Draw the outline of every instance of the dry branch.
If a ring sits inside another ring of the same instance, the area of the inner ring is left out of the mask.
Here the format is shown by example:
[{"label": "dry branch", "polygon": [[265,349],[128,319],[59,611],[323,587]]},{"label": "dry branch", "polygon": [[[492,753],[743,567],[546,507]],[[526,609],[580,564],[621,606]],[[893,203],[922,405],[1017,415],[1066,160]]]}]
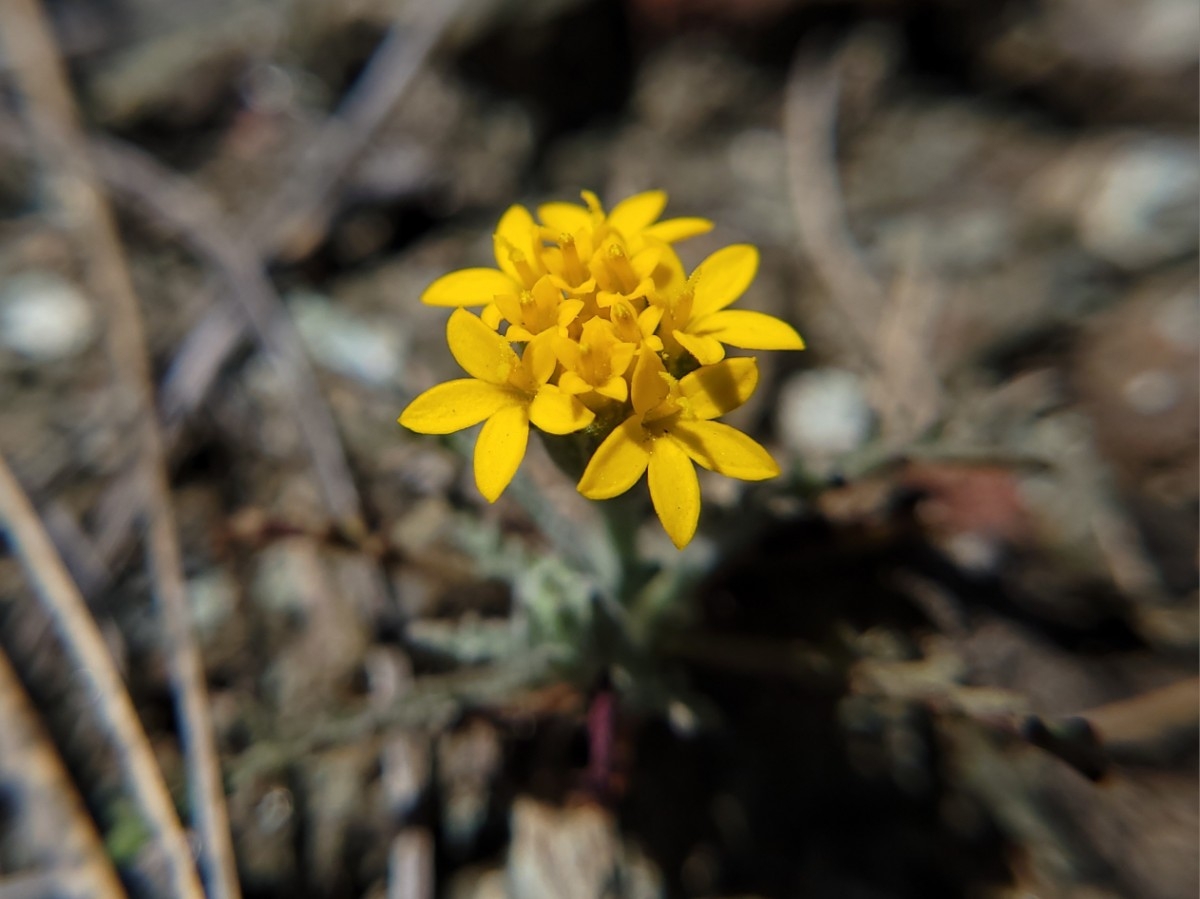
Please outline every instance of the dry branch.
[{"label": "dry branch", "polygon": [[783,109],[789,185],[801,251],[831,297],[833,305],[843,319],[854,356],[867,373],[888,445],[898,447],[910,443],[936,421],[941,405],[941,387],[930,361],[929,344],[940,309],[940,291],[921,270],[921,247],[911,246],[905,272],[888,284],[874,272],[865,252],[858,246],[847,223],[836,159],[836,137],[841,65],[856,49],[853,41],[827,60],[799,52],[788,79]]},{"label": "dry branch", "polygon": [[[296,257],[323,228],[335,202],[336,189],[405,93],[456,15],[460,2],[439,3],[422,27],[410,32],[394,24],[336,113],[330,118],[240,240],[215,202],[199,189],[131,148],[110,143],[96,149],[99,174],[118,195],[179,236],[222,277],[240,311],[217,305],[191,331],[170,368],[177,376],[164,389],[160,409],[169,453],[180,436],[182,423],[201,405],[224,364],[252,330],[272,361],[277,364],[322,489],[328,514],[351,537],[363,536],[362,507],[331,416],[323,402],[302,345],[264,269],[264,261],[279,253]],[[99,519],[105,523],[101,555],[110,562],[125,542],[133,520],[129,484],[117,483],[101,498]]]},{"label": "dry branch", "polygon": [[394,23],[334,115],[330,116],[275,195],[265,203],[247,231],[262,257],[292,259],[306,254],[324,231],[336,201],[336,189],[413,82],[462,6],[462,0],[446,0],[429,6],[430,13],[418,29],[405,29]]},{"label": "dry branch", "polygon": [[202,899],[203,894],[193,866],[188,842],[174,811],[172,800],[132,703],[99,630],[55,550],[36,513],[6,464],[0,457],[0,522],[15,548],[73,663],[94,701],[99,721],[116,747],[123,778],[143,814],[152,836],[162,847],[170,868],[177,899]]},{"label": "dry branch", "polygon": [[[21,842],[24,856],[38,868],[35,872],[0,880],[0,899],[20,895],[75,895],[97,899],[119,899],[125,895],[100,838],[54,746],[38,720],[37,714],[4,653],[0,653],[0,779],[9,811],[22,819],[21,832],[12,834]],[[36,893],[29,888],[39,879],[47,880]],[[83,890],[71,889],[76,880]]]},{"label": "dry branch", "polygon": [[[354,535],[364,530],[360,501],[335,422],[324,401],[300,337],[256,254],[235,238],[218,207],[203,190],[168,170],[132,146],[105,139],[91,145],[97,167],[107,184],[152,220],[181,238],[185,244],[216,270],[278,372],[294,416],[308,446],[329,513],[338,524]],[[209,360],[210,372],[217,367],[216,360]],[[228,340],[220,342],[221,347],[233,346]]]},{"label": "dry branch", "polygon": [[[109,351],[120,389],[136,401],[138,466],[145,479],[147,550],[151,579],[166,635],[166,652],[178,712],[206,879],[212,897],[234,899],[240,895],[226,812],[219,762],[214,745],[202,662],[190,629],[189,613],[161,437],[154,412],[154,395],[140,310],[110,209],[97,185],[70,90],[49,26],[35,0],[10,0],[0,6],[0,32],[22,98],[31,134],[54,198],[66,214],[84,255],[88,282],[93,292],[106,306]],[[179,895],[189,895],[197,889],[190,863],[177,856],[175,878]]]}]

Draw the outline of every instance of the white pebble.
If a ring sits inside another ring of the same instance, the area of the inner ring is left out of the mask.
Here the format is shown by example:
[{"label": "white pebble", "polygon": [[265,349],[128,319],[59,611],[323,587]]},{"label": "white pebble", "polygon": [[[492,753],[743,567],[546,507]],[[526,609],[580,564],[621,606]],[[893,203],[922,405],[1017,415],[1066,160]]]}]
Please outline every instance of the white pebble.
[{"label": "white pebble", "polygon": [[1123,394],[1127,403],[1138,412],[1144,415],[1154,415],[1168,411],[1178,402],[1180,394],[1179,386],[1175,378],[1168,372],[1158,369],[1150,369],[1138,373],[1127,381],[1123,388]]},{"label": "white pebble", "polygon": [[862,380],[853,372],[831,368],[804,372],[793,376],[782,387],[779,398],[778,425],[780,437],[789,450],[802,457],[836,457],[859,449],[870,436],[873,424],[873,415]]},{"label": "white pebble", "polygon": [[1191,142],[1182,140],[1155,139],[1134,143],[1115,153],[1093,192],[1080,211],[1080,238],[1085,247],[1097,256],[1124,268],[1133,269],[1145,268],[1195,251],[1195,233],[1200,224],[1195,198],[1200,185],[1200,158]]},{"label": "white pebble", "polygon": [[12,277],[0,290],[0,345],[34,361],[51,362],[75,356],[87,347],[95,334],[96,320],[91,304],[72,283],[55,274],[43,272],[29,272]]}]

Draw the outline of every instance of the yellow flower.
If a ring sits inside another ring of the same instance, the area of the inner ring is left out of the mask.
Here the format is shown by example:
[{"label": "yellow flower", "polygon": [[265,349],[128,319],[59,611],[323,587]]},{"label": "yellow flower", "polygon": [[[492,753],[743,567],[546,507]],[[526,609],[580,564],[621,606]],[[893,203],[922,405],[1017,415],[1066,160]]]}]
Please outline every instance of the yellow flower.
[{"label": "yellow flower", "polygon": [[703,365],[715,364],[725,356],[724,344],[745,349],[768,350],[799,350],[804,348],[804,341],[792,327],[774,316],[747,310],[730,310],[726,308],[743,294],[755,276],[759,259],[757,250],[751,245],[734,245],[717,251],[700,263],[684,289],[666,302],[661,329],[669,350],[680,345]]},{"label": "yellow flower", "polygon": [[[713,252],[689,277],[671,244],[712,229],[712,222],[697,218],[659,220],[668,198],[662,191],[648,191],[623,200],[607,213],[594,194],[584,191],[584,204],[548,203],[538,207],[536,217],[521,205],[510,206],[498,223],[493,240],[496,268],[466,268],[435,280],[421,297],[426,304],[455,307],[446,329],[451,352],[470,377],[435,386],[415,399],[400,416],[400,424],[422,433],[444,434],[484,422],[475,447],[474,471],[481,493],[493,502],[509,484],[524,455],[531,425],[550,435],[574,434],[575,449],[591,455],[577,488],[590,499],[612,498],[628,490],[647,473],[653,506],[674,544],[682,549],[694,536],[701,508],[696,465],[739,479],[756,480],[777,476],[779,468],[758,442],[715,419],[744,403],[758,384],[758,369],[754,358],[725,358],[726,345],[748,349],[803,349],[803,340],[789,324],[763,313],[728,308],[745,292],[757,272],[758,252],[746,244]],[[483,307],[479,317],[465,310],[465,306]]]},{"label": "yellow flower", "polygon": [[639,347],[645,345],[656,352],[661,351],[663,347],[661,339],[654,335],[664,313],[661,307],[649,305],[638,314],[628,300],[618,299],[608,309],[610,322],[618,339]]},{"label": "yellow flower", "polygon": [[523,290],[519,296],[511,294],[500,294],[495,297],[495,303],[503,318],[511,323],[505,337],[510,341],[528,341],[548,330],[565,334],[566,326],[575,320],[584,307],[584,302],[577,299],[563,300],[560,291],[548,277],[543,276],[536,281],[531,290]]},{"label": "yellow flower", "polygon": [[730,359],[701,368],[676,381],[666,373],[658,356],[649,350],[642,351],[632,378],[632,414],[619,425],[595,451],[578,485],[579,492],[592,499],[608,499],[626,492],[647,472],[652,503],[668,535],[678,548],[683,548],[694,536],[700,513],[699,484],[693,464],[742,480],[762,480],[779,475],[779,468],[764,448],[739,430],[712,420],[740,406],[752,394],[759,376],[754,358]]},{"label": "yellow flower", "polygon": [[[596,291],[598,275],[605,282],[605,292],[626,295],[638,285],[624,289],[626,272],[618,258],[625,255],[640,283],[651,275],[660,290],[671,273],[657,262],[663,257],[674,258],[667,245],[711,230],[712,222],[698,218],[681,218],[657,221],[668,199],[663,191],[650,191],[625,199],[606,215],[594,193],[584,191],[586,206],[567,203],[548,203],[538,207],[539,225],[524,206],[513,205],[503,214],[493,238],[496,268],[474,267],[452,272],[434,281],[421,296],[423,304],[446,307],[487,306],[484,320],[499,320],[492,305],[497,295],[519,295],[532,289],[539,279],[549,274],[561,288],[575,295]],[[596,253],[607,254],[594,261]]]},{"label": "yellow flower", "polygon": [[668,201],[664,191],[648,191],[623,199],[607,215],[595,194],[590,191],[582,191],[585,206],[562,202],[547,203],[538,207],[538,216],[546,226],[558,232],[575,233],[582,228],[588,228],[601,239],[614,232],[624,239],[630,250],[636,253],[643,248],[647,240],[664,244],[668,244],[706,233],[713,228],[712,222],[701,218],[680,218],[657,221]]},{"label": "yellow flower", "polygon": [[549,382],[557,366],[551,342],[557,335],[549,331],[529,342],[520,357],[505,340],[476,316],[460,308],[452,314],[447,327],[447,338],[452,354],[471,378],[450,381],[433,387],[413,400],[398,419],[401,425],[423,434],[447,434],[486,421],[475,446],[474,469],[477,485],[487,499],[494,502],[510,482],[526,451],[530,422],[549,434],[573,433],[589,425],[595,416],[577,400]]},{"label": "yellow flower", "polygon": [[555,351],[564,368],[558,382],[563,392],[573,395],[583,395],[587,399],[589,394],[594,393],[617,402],[624,402],[628,395],[628,384],[622,377],[632,361],[636,345],[618,340],[611,322],[594,317],[584,324],[579,342],[563,337],[555,341]]}]

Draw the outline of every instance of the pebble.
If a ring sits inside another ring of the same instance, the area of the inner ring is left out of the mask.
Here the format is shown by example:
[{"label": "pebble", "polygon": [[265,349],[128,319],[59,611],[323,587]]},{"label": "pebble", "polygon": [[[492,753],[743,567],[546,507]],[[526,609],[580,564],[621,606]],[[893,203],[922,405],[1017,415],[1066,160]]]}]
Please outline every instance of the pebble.
[{"label": "pebble", "polygon": [[229,574],[222,570],[215,570],[192,578],[186,583],[192,622],[202,639],[207,641],[216,639],[236,609],[237,601],[237,585]]},{"label": "pebble", "polygon": [[1190,143],[1179,140],[1157,138],[1132,143],[1112,155],[1094,190],[1079,211],[1080,240],[1088,250],[1100,258],[1126,269],[1146,268],[1195,251],[1195,236],[1200,226],[1200,216],[1195,199],[1200,187],[1200,156]]},{"label": "pebble", "polygon": [[873,425],[873,415],[862,379],[853,372],[841,369],[827,368],[799,373],[788,379],[780,390],[777,415],[778,433],[785,446],[796,456],[828,458],[847,454],[863,446],[870,436]]},{"label": "pebble", "polygon": [[68,280],[49,272],[27,272],[13,277],[0,290],[0,345],[29,359],[39,362],[51,362],[73,357],[86,349],[96,332],[96,316],[87,298]]}]

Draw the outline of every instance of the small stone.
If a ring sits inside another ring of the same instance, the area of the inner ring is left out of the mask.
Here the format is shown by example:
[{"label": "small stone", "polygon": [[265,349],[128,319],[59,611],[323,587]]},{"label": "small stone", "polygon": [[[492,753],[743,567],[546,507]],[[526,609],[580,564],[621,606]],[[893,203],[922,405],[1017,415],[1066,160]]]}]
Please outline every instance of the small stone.
[{"label": "small stone", "polygon": [[95,316],[89,300],[69,281],[49,272],[28,272],[13,277],[0,291],[0,344],[34,361],[51,362],[72,357],[83,351],[91,342],[96,330]]},{"label": "small stone", "polygon": [[1127,403],[1136,411],[1143,415],[1154,415],[1169,411],[1179,400],[1181,391],[1177,382],[1172,373],[1159,369],[1150,369],[1136,374],[1125,383],[1122,393]]},{"label": "small stone", "polygon": [[237,600],[237,586],[229,574],[222,570],[216,570],[191,579],[187,583],[187,587],[192,623],[203,641],[210,641],[218,636],[236,608]]},{"label": "small stone", "polygon": [[790,451],[800,457],[824,459],[849,453],[861,447],[869,438],[873,424],[873,415],[863,383],[857,375],[849,371],[831,368],[809,371],[792,376],[781,388],[778,404],[778,428],[780,437]]},{"label": "small stone", "polygon": [[1195,236],[1200,224],[1195,198],[1200,186],[1200,158],[1191,143],[1157,138],[1132,144],[1113,154],[1101,175],[1097,186],[1079,211],[1080,238],[1085,247],[1100,258],[1126,269],[1145,268],[1195,251]]}]

